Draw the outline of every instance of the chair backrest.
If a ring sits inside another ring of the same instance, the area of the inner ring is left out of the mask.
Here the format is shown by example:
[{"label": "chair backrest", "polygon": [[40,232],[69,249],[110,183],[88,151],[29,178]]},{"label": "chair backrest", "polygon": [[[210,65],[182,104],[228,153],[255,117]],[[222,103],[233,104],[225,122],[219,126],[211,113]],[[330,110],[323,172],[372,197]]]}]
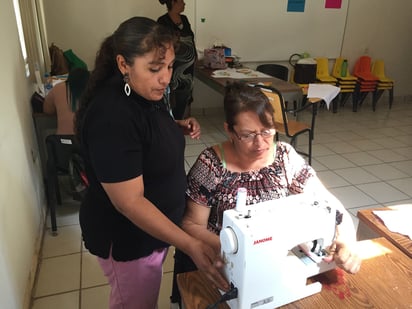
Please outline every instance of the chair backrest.
[{"label": "chair backrest", "polygon": [[360,57],[355,64],[354,70],[354,74],[369,73],[371,73],[371,59],[370,57],[365,55]]},{"label": "chair backrest", "polygon": [[75,188],[86,187],[90,186],[85,171],[84,160],[78,143],[74,135],[50,135],[46,137],[47,156],[47,169],[48,177],[57,177],[58,174],[69,175]]},{"label": "chair backrest", "polygon": [[46,138],[47,155],[48,155],[47,162],[48,168],[53,168],[60,172],[67,173],[69,172],[69,164],[72,156],[74,152],[78,150],[78,145],[74,135],[48,135]]},{"label": "chair backrest", "polygon": [[372,73],[371,63],[371,59],[370,57],[365,55],[360,57],[355,64],[354,71],[353,73],[356,77],[360,77],[362,80],[366,81],[375,82],[379,80],[379,78],[373,74]]},{"label": "chair backrest", "polygon": [[320,78],[324,76],[330,76],[329,71],[329,63],[328,58],[322,57],[318,58],[316,58],[317,65],[317,69],[316,74],[317,78]]},{"label": "chair backrest", "polygon": [[372,67],[372,71],[373,75],[377,76],[380,79],[385,79],[386,75],[385,77],[384,62],[384,61],[379,59],[377,60],[375,60]]},{"label": "chair backrest", "polygon": [[289,70],[288,67],[282,65],[276,64],[263,64],[258,66],[257,66],[256,70],[265,74],[281,79],[285,81],[288,81]]},{"label": "chair backrest", "polygon": [[280,124],[282,127],[282,131],[288,132],[287,126],[288,120],[286,111],[285,107],[285,103],[281,94],[278,90],[272,87],[258,85],[255,87],[259,87],[263,93],[267,96],[274,110],[274,116],[275,126],[278,131],[280,129],[279,126]]}]

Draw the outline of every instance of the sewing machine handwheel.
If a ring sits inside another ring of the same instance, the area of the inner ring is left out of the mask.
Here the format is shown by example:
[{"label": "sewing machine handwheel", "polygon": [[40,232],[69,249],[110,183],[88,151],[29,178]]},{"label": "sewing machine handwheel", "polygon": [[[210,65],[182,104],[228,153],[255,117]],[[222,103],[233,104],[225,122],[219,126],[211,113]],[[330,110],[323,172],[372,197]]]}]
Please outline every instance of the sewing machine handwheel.
[{"label": "sewing machine handwheel", "polygon": [[221,247],[224,252],[228,254],[233,254],[237,253],[238,247],[238,241],[235,233],[231,227],[227,227],[223,229],[222,229],[220,233],[220,235]]}]

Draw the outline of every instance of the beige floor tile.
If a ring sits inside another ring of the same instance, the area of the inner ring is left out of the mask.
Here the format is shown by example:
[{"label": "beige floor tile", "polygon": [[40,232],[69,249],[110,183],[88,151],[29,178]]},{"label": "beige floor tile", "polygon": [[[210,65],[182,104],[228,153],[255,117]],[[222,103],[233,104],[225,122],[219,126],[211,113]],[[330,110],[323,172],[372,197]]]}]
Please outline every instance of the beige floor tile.
[{"label": "beige floor tile", "polygon": [[403,156],[395,152],[390,149],[381,149],[383,150],[368,151],[369,154],[383,161],[384,162],[395,162],[405,160],[407,159]]},{"label": "beige floor tile", "polygon": [[[62,226],[79,224],[79,214],[78,214],[80,206],[80,202],[74,200],[70,197],[62,196],[62,205],[56,205],[56,218],[58,229]],[[49,228],[51,227],[50,214],[47,217],[47,227]]]},{"label": "beige floor tile", "polygon": [[410,198],[409,196],[391,186],[384,182],[379,182],[375,183],[364,184],[358,185],[358,188],[370,196],[372,196],[377,202],[382,203],[387,203],[387,202],[404,200]]},{"label": "beige floor tile", "polygon": [[371,174],[367,172],[363,169],[358,167],[354,168],[352,168],[335,170],[334,172],[336,173],[345,179],[352,184],[359,184],[379,181],[379,179]]},{"label": "beige floor tile", "polygon": [[390,180],[408,177],[408,175],[401,170],[388,164],[381,164],[377,165],[365,166],[363,168],[375,176],[382,180]]},{"label": "beige floor tile", "polygon": [[63,256],[43,259],[40,265],[40,269],[34,295],[36,297],[49,295],[76,290],[80,288],[80,253]]},{"label": "beige floor tile", "polygon": [[109,309],[109,305],[110,285],[105,285],[103,286],[96,287],[84,289],[81,290],[81,309]]},{"label": "beige floor tile", "polygon": [[96,257],[88,252],[82,252],[82,263],[81,267],[82,271],[82,280],[81,287],[84,288],[107,284],[107,279],[104,274],[98,262]]},{"label": "beige floor tile", "polygon": [[79,295],[80,295],[79,291],[74,291],[72,292],[66,293],[35,299],[33,303],[32,309],[79,309]]},{"label": "beige floor tile", "polygon": [[326,155],[328,156],[323,156],[318,158],[317,160],[323,165],[330,169],[335,169],[344,168],[355,167],[355,165],[351,162],[346,159],[342,156],[338,155]]},{"label": "beige floor tile", "polygon": [[317,174],[320,179],[325,186],[327,188],[340,187],[350,185],[345,179],[335,173],[331,171],[321,171],[317,173]]},{"label": "beige floor tile", "polygon": [[73,225],[69,226],[58,227],[58,235],[56,236],[51,235],[51,233],[45,233],[44,237],[42,254],[42,258],[46,258],[70,254],[75,253],[79,253],[81,249],[81,233],[79,225]]},{"label": "beige floor tile", "polygon": [[194,144],[192,145],[186,145],[185,152],[185,156],[197,156],[207,147],[203,144]]},{"label": "beige floor tile", "polygon": [[401,179],[389,181],[388,183],[399,190],[406,194],[410,197],[412,197],[412,178],[407,178],[405,179]]},{"label": "beige floor tile", "polygon": [[379,164],[383,163],[382,161],[371,155],[367,153],[363,152],[353,152],[355,153],[350,153],[342,154],[343,157],[357,165],[360,166],[370,165],[375,164]]},{"label": "beige floor tile", "polygon": [[342,203],[346,209],[349,209],[364,206],[377,204],[377,201],[373,199],[369,196],[354,186],[349,186],[345,187],[332,188],[328,190],[337,197]]}]

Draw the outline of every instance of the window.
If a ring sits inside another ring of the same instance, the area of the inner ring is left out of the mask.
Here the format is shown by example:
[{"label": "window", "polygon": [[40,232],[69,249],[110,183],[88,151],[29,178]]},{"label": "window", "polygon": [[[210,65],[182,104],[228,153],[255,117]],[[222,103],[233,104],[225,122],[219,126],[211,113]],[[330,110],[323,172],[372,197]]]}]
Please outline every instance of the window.
[{"label": "window", "polygon": [[30,76],[29,64],[28,63],[26,45],[24,37],[23,28],[20,10],[18,0],[13,0],[14,9],[16,17],[16,19],[18,30],[19,38],[23,57],[25,65],[26,77]]},{"label": "window", "polygon": [[32,1],[13,0],[14,10],[15,12],[21,48],[26,70],[26,76],[30,78],[34,82],[36,82],[34,73],[36,70],[40,71],[40,76],[46,71],[46,62],[49,63],[49,58],[45,59],[45,55],[48,55],[48,51],[45,35],[43,18],[37,13],[42,10],[41,4],[38,0]]}]

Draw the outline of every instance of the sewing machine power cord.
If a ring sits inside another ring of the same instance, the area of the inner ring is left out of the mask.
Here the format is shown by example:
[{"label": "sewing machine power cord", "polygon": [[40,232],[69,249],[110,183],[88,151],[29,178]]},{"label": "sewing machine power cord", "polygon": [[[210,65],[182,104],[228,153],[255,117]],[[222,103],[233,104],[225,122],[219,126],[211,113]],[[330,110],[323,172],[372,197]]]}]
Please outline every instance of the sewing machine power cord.
[{"label": "sewing machine power cord", "polygon": [[231,285],[231,289],[227,292],[223,294],[217,302],[206,307],[206,309],[217,309],[219,304],[220,304],[229,300],[234,299],[238,297],[238,289],[235,287],[234,286],[232,282]]}]

